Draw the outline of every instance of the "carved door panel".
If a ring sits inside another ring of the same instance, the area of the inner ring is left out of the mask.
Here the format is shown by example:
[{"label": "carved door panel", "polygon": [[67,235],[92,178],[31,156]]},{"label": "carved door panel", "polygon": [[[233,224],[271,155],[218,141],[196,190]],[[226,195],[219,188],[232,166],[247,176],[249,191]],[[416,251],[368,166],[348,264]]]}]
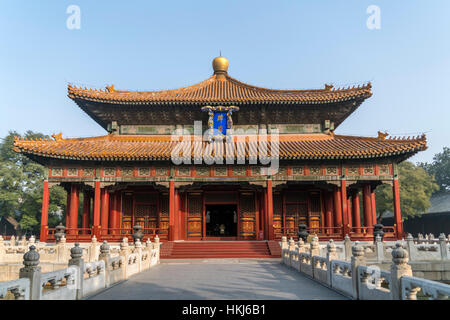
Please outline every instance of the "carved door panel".
[{"label": "carved door panel", "polygon": [[307,204],[301,203],[291,203],[286,205],[285,219],[286,223],[286,234],[289,238],[291,236],[293,237],[297,235],[298,225],[304,223],[306,224],[308,216]]},{"label": "carved door panel", "polygon": [[203,214],[203,200],[201,194],[188,194],[187,218],[187,235],[188,239],[191,238],[198,238],[202,237],[202,228],[203,222],[202,218]]},{"label": "carved door panel", "polygon": [[157,228],[158,221],[157,220],[157,216],[156,205],[142,204],[137,204],[135,208],[135,224],[141,225],[142,229],[154,228]]},{"label": "carved door panel", "polygon": [[125,193],[123,196],[122,212],[121,227],[123,229],[125,229],[121,231],[122,234],[126,234],[130,232],[131,232],[132,228],[133,218],[133,196],[134,195]]},{"label": "carved door panel", "polygon": [[281,238],[282,234],[282,226],[283,206],[283,199],[282,195],[278,193],[279,194],[273,194],[273,214],[274,234],[275,238],[277,239]]},{"label": "carved door panel", "polygon": [[322,210],[322,206],[321,197],[319,192],[312,192],[311,191],[309,200],[310,206],[309,204],[310,209],[309,216],[309,228],[314,229],[316,230],[313,232],[319,233],[320,223],[320,218]]},{"label": "carved door panel", "polygon": [[167,194],[161,194],[160,199],[160,203],[159,226],[159,230],[160,238],[166,238],[168,237],[169,229],[169,195]]},{"label": "carved door panel", "polygon": [[240,194],[239,213],[239,232],[240,238],[247,239],[256,239],[256,208],[255,197],[254,193],[246,193],[244,194]]}]

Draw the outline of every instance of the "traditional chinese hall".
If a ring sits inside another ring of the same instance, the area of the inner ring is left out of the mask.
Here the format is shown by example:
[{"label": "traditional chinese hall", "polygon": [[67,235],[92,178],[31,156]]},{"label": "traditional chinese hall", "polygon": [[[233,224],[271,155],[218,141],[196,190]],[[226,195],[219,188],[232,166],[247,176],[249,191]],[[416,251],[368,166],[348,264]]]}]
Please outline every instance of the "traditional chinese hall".
[{"label": "traditional chinese hall", "polygon": [[[309,232],[317,234],[321,240],[342,239],[348,234],[352,240],[372,239],[376,216],[375,189],[384,183],[392,187],[395,224],[384,227],[385,239],[401,239],[403,235],[397,165],[401,162],[426,148],[426,137],[391,137],[379,131],[372,137],[338,135],[334,133],[341,123],[359,108],[364,101],[372,96],[371,83],[349,88],[339,88],[326,84],[323,88],[307,90],[277,90],[258,87],[237,80],[228,74],[229,62],[224,56],[213,59],[213,74],[205,80],[183,88],[159,91],[124,91],[111,85],[102,90],[83,88],[68,84],[68,96],[84,112],[107,132],[104,136],[70,139],[59,133],[47,140],[15,140],[15,150],[46,167],[48,173],[44,184],[40,239],[49,242],[54,241],[55,226],[48,226],[49,188],[55,185],[62,185],[67,192],[67,206],[65,222],[67,241],[89,241],[94,234],[98,240],[118,241],[133,234],[133,227],[140,225],[145,238],[153,239],[157,235],[163,241],[256,241],[279,240],[283,235],[296,237],[299,224],[306,224]],[[222,153],[214,152],[215,162],[211,164],[204,157],[217,142],[216,135],[229,136],[233,148]],[[265,137],[272,164],[258,162],[258,145],[263,139],[259,134]],[[173,156],[182,152],[185,158],[182,164],[174,163]],[[209,128],[213,136],[205,137],[202,133]],[[196,132],[195,121],[200,122],[200,136]],[[277,168],[265,169],[276,162]]]}]

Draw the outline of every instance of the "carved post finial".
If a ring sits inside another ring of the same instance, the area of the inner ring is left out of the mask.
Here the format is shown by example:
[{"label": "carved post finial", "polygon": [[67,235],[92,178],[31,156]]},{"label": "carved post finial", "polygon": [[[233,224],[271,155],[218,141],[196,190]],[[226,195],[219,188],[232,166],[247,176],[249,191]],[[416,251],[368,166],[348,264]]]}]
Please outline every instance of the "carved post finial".
[{"label": "carved post finial", "polygon": [[360,245],[359,241],[356,241],[354,245],[352,247],[352,255],[355,257],[360,257],[364,256],[364,248]]},{"label": "carved post finial", "polygon": [[36,247],[33,245],[29,247],[30,250],[24,254],[23,259],[23,263],[25,267],[25,268],[20,269],[35,270],[40,270],[40,266],[39,268],[38,266],[40,262],[39,260],[40,258],[40,254],[36,251]]},{"label": "carved post finial", "polygon": [[402,244],[398,242],[397,244],[396,242],[396,247],[392,252],[392,259],[395,265],[402,265],[407,264],[409,260],[409,256],[407,250],[404,249]]},{"label": "carved post finial", "polygon": [[101,254],[109,254],[110,250],[110,247],[107,241],[105,239],[100,247],[100,250]]},{"label": "carved post finial", "polygon": [[333,239],[330,239],[327,245],[327,252],[330,253],[335,253],[336,251],[336,246]]},{"label": "carved post finial", "polygon": [[80,259],[82,257],[83,253],[83,249],[81,248],[79,243],[75,243],[73,248],[70,249],[70,255],[72,259]]}]

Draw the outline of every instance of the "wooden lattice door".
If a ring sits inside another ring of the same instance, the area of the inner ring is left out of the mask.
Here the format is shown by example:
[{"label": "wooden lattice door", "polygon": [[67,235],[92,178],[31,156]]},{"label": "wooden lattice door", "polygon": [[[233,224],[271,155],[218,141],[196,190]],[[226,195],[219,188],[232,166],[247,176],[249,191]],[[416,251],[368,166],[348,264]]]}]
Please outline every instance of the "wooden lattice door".
[{"label": "wooden lattice door", "polygon": [[320,223],[320,218],[322,211],[322,205],[321,196],[320,192],[312,192],[310,193],[310,197],[309,199],[310,203],[309,208],[310,206],[309,219],[309,228],[314,229],[316,230],[313,232],[319,233]]},{"label": "wooden lattice door", "polygon": [[282,235],[283,219],[283,199],[282,194],[278,193],[274,193],[273,196],[273,217],[274,235],[276,239],[280,239]]},{"label": "wooden lattice door", "polygon": [[286,235],[290,237],[291,236],[293,237],[297,235],[298,225],[303,223],[307,225],[308,217],[307,194],[303,192],[287,192],[285,195],[285,215],[284,219],[285,221]]},{"label": "wooden lattice door", "polygon": [[188,194],[188,207],[186,220],[187,228],[186,233],[187,231],[187,238],[191,240],[195,238],[202,238],[202,225],[203,219],[202,221],[203,209],[203,199],[201,194]]},{"label": "wooden lattice door", "polygon": [[168,237],[169,231],[169,195],[167,194],[161,194],[160,199],[160,203],[159,208],[160,206],[159,223],[159,237],[165,239]]},{"label": "wooden lattice door", "polygon": [[240,193],[239,214],[239,233],[241,238],[246,239],[256,239],[256,210],[255,193]]},{"label": "wooden lattice door", "polygon": [[135,208],[135,224],[139,225],[144,229],[157,228],[158,224],[158,219],[156,205],[142,204],[137,204]]},{"label": "wooden lattice door", "polygon": [[122,230],[121,233],[124,234],[130,233],[132,229],[133,217],[133,194],[129,193],[125,193],[123,196],[122,209],[122,213],[121,226]]}]

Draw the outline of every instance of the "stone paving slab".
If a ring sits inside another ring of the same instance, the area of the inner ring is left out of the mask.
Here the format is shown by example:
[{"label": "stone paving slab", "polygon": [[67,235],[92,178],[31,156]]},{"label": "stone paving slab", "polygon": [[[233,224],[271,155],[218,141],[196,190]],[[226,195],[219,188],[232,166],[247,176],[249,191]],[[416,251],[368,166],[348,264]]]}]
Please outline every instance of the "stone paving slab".
[{"label": "stone paving slab", "polygon": [[332,290],[327,288],[307,277],[273,259],[197,259],[193,260],[182,259],[178,260],[167,260],[156,266],[102,292],[90,298],[92,300],[211,300],[258,300],[262,299],[273,300],[285,299],[296,300],[346,300],[347,298]]}]

